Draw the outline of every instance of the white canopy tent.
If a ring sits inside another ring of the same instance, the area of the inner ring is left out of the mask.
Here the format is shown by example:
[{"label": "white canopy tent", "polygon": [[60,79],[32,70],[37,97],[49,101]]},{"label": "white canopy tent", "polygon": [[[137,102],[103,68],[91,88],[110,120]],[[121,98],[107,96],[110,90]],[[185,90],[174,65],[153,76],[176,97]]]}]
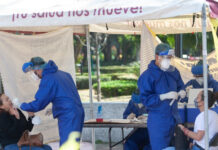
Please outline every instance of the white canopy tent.
[{"label": "white canopy tent", "polygon": [[[90,99],[92,109],[92,88],[90,58],[89,31],[98,32],[118,34],[140,34],[141,30],[142,22],[145,22],[155,33],[160,34],[179,33],[202,32],[203,38],[204,75],[204,89],[206,113],[205,112],[206,136],[206,149],[208,149],[207,101],[207,78],[206,59],[207,55],[206,42],[206,30],[210,31],[210,26],[206,25],[206,9],[205,0],[176,0],[178,1],[170,0],[133,0],[76,0],[36,0],[8,0],[6,1],[0,1],[0,30],[11,30],[22,31],[43,32],[52,31],[64,26],[72,26],[74,33],[86,33],[87,37],[87,44],[89,71],[90,81],[89,79],[90,93]],[[202,18],[202,23],[199,19],[192,28],[192,13],[199,13]],[[93,141],[94,139],[94,133],[93,135]]]},{"label": "white canopy tent", "polygon": [[[33,32],[44,32],[56,30],[64,26],[73,26],[74,32],[79,33],[85,33],[85,25],[89,25],[90,32],[100,32],[114,34],[141,34],[142,24],[145,23],[157,34],[168,34],[197,32],[201,32],[201,20],[197,18],[193,28],[192,25],[192,20],[193,13],[201,13],[202,6],[205,0],[193,0],[189,1],[183,0],[176,1],[170,0],[163,1],[159,0],[149,1],[151,0],[137,0],[133,1],[129,0],[99,0],[101,1],[93,0],[76,0],[72,1],[66,0],[49,0],[45,1],[41,0],[36,1],[30,0],[9,0],[9,1],[0,1],[0,30],[32,31]],[[208,26],[207,30],[210,30],[210,26]],[[134,20],[135,27],[133,24]],[[106,27],[107,23],[108,30]]]},{"label": "white canopy tent", "polygon": [[36,1],[32,0],[9,0],[7,1],[1,1],[0,4],[1,9],[0,12],[0,27],[29,27],[56,26],[77,25],[96,24],[117,22],[139,20],[150,20],[166,18],[170,18],[195,13],[201,12],[202,6],[205,1],[203,0],[193,0],[189,1],[181,0],[176,1],[172,0],[168,0],[164,1],[158,0],[151,1],[147,0],[99,0],[101,1],[93,0],[76,0],[72,1],[66,0],[46,0],[48,1],[40,0]]}]

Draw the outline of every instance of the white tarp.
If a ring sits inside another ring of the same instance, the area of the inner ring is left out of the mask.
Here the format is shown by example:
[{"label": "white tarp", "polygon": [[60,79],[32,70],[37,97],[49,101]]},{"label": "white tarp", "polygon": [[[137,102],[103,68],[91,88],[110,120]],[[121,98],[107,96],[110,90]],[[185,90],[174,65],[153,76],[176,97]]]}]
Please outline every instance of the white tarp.
[{"label": "white tarp", "polygon": [[[57,31],[49,33],[38,35],[18,35],[2,32],[0,32],[0,71],[2,76],[5,93],[11,98],[17,97],[20,101],[24,102],[28,102],[34,100],[34,96],[36,91],[37,91],[39,82],[34,81],[26,74],[22,72],[22,66],[24,62],[30,61],[30,57],[39,56],[43,57],[46,61],[50,60],[54,60],[57,65],[58,65],[59,69],[71,73],[71,75],[75,77],[74,51],[73,46],[73,32],[71,28],[64,28]],[[41,116],[42,120],[42,124],[34,127],[35,133],[40,131],[44,134],[45,142],[48,141],[57,140],[58,138],[57,126],[56,121],[53,120],[51,116],[46,118],[43,111],[36,114]]]},{"label": "white tarp", "polygon": [[53,26],[72,25],[76,25],[95,24],[117,22],[137,20],[148,20],[166,18],[201,12],[203,3],[206,1],[204,0],[151,0],[96,0],[33,0],[7,0],[3,1],[0,1],[0,27],[16,27],[20,26],[24,27],[33,26]]},{"label": "white tarp", "polygon": [[146,70],[148,65],[150,62],[150,61],[155,59],[155,48],[160,42],[154,34],[153,36],[150,30],[149,32],[148,26],[147,28],[145,24],[143,24],[142,29],[141,37],[140,54],[140,74],[141,74]]}]

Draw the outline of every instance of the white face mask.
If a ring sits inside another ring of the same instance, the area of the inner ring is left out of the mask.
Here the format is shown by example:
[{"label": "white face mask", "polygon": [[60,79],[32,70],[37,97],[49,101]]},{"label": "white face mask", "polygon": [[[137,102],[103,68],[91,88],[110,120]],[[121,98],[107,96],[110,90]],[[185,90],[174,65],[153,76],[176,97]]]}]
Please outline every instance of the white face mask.
[{"label": "white face mask", "polygon": [[163,58],[161,61],[161,62],[160,66],[161,70],[165,71],[169,69],[170,68],[171,60],[172,59]]},{"label": "white face mask", "polygon": [[36,81],[40,79],[33,71],[31,74],[32,79]]},{"label": "white face mask", "polygon": [[203,85],[204,80],[203,77],[196,77],[196,81],[201,85]]}]

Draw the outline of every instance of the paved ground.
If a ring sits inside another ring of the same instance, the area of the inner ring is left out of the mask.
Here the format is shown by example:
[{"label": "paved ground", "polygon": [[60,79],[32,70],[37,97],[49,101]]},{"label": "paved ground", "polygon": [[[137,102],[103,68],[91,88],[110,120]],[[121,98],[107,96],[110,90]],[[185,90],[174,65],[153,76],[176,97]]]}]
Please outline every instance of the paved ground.
[{"label": "paved ground", "polygon": [[[93,150],[92,148],[92,144],[87,142],[85,142],[81,143],[81,145],[80,150]],[[103,143],[105,144],[96,144],[96,150],[109,150],[109,146],[108,143]],[[58,150],[59,148],[59,143],[57,142],[52,142],[54,143],[49,143],[49,144],[52,148],[52,150]],[[121,144],[113,148],[113,150],[123,150],[123,148]]]}]

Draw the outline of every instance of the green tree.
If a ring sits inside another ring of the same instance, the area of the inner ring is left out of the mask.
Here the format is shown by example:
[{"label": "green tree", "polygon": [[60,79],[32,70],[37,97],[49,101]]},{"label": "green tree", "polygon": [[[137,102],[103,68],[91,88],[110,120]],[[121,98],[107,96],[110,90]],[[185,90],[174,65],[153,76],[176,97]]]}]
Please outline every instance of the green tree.
[{"label": "green tree", "polygon": [[140,36],[138,35],[119,35],[118,38],[118,42],[119,42],[122,55],[122,61],[124,64],[132,61],[136,59],[137,50],[138,52],[140,48]]},{"label": "green tree", "polygon": [[164,43],[170,44],[169,45],[173,48],[175,48],[175,40],[174,35],[170,34],[171,35],[158,35],[159,39]]},{"label": "green tree", "polygon": [[[195,33],[193,34],[183,34],[183,52],[189,55],[196,56],[202,56],[202,33]],[[213,40],[212,33],[210,32],[208,33],[207,34],[207,47],[208,53],[209,53],[215,49]]]},{"label": "green tree", "polygon": [[[202,33],[191,33],[187,34],[183,34],[183,50],[183,54],[186,54],[194,56],[202,56]],[[173,48],[175,48],[175,40],[174,35],[170,34],[171,35],[158,35],[158,36],[163,43],[167,43]],[[212,34],[213,33],[209,32],[207,34],[207,47],[208,53],[209,53],[215,49],[213,39]]]}]

